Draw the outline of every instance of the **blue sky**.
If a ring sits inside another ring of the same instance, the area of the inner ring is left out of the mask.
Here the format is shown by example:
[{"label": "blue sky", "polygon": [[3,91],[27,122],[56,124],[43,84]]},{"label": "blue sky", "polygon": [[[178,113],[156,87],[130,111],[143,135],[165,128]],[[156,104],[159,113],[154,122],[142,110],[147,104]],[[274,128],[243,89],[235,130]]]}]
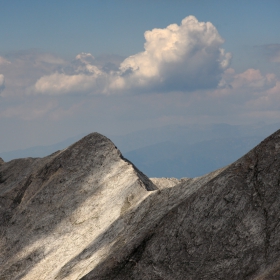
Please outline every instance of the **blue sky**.
[{"label": "blue sky", "polygon": [[1,8],[2,12],[0,22],[4,28],[2,35],[1,52],[17,51],[23,49],[31,49],[35,48],[64,55],[72,55],[82,52],[90,52],[96,55],[104,53],[112,53],[126,56],[131,55],[142,50],[144,41],[143,33],[156,27],[163,28],[172,23],[179,23],[185,16],[192,15],[197,17],[199,21],[211,21],[225,40],[224,46],[228,51],[237,52],[247,47],[251,47],[269,43],[280,43],[279,32],[280,20],[279,16],[280,4],[277,0],[262,1],[258,0],[236,1],[225,1],[217,0],[203,1],[199,0],[193,1],[105,1],[28,1],[1,1]]},{"label": "blue sky", "polygon": [[[35,145],[52,143],[83,132],[98,131],[109,134],[126,133],[134,130],[173,124],[204,122],[253,123],[261,121],[269,123],[276,122],[280,117],[280,81],[280,16],[280,2],[276,0],[221,1],[216,0],[198,1],[57,1],[30,1],[1,1],[1,12],[0,24],[2,28],[0,50],[0,129],[6,133],[0,140],[0,152]],[[194,34],[187,20],[183,25],[181,21],[191,15],[196,18],[192,26],[199,26],[211,22],[210,32],[201,30]],[[173,32],[179,42],[172,41],[169,25],[176,23],[179,29]],[[161,30],[165,46],[161,46],[161,40],[157,38],[157,32],[154,28]],[[167,53],[165,48],[171,44],[176,49],[177,59],[170,49]],[[144,37],[144,33],[149,30],[150,37]]]}]

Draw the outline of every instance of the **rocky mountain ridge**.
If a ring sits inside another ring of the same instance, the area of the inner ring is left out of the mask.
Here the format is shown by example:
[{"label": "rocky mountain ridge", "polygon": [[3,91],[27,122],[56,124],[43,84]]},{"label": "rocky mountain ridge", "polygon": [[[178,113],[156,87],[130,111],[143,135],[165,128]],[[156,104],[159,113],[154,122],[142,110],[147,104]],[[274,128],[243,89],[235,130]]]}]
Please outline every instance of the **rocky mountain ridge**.
[{"label": "rocky mountain ridge", "polygon": [[165,279],[279,279],[280,272],[280,132],[279,130],[235,163],[201,177],[177,179],[165,178],[148,178],[131,163],[122,157],[121,153],[109,139],[97,133],[92,133],[66,149],[44,158],[30,158],[14,160],[6,163],[0,160],[0,216],[1,230],[0,279]]}]

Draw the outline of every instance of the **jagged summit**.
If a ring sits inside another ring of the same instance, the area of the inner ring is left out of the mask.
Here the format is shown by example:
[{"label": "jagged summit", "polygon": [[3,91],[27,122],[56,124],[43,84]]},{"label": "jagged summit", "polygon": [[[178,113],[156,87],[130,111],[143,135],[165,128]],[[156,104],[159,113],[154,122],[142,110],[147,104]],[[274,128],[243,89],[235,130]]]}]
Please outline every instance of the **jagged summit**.
[{"label": "jagged summit", "polygon": [[69,147],[44,158],[30,158],[14,160],[0,164],[0,226],[1,230],[0,251],[0,279],[57,279],[173,279],[276,279],[279,272],[280,253],[280,129],[243,157],[231,165],[198,178],[170,179],[149,179],[131,163],[122,157],[121,153],[109,139],[98,133],[92,133]]}]

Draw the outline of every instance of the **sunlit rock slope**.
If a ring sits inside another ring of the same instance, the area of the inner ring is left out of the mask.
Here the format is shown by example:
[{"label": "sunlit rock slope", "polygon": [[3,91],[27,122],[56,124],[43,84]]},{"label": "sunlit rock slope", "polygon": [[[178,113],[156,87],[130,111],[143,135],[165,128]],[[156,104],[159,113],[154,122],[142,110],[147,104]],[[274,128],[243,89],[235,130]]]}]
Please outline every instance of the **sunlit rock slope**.
[{"label": "sunlit rock slope", "polygon": [[0,280],[25,279],[169,279],[279,279],[280,259],[280,133],[279,130],[242,158],[229,166],[197,178],[184,178],[180,180],[172,178],[155,178],[149,179],[131,163],[123,158],[120,152],[109,139],[97,133],[90,134],[68,148],[44,158],[33,158],[19,159],[4,163],[0,158],[0,243]]},{"label": "sunlit rock slope", "polygon": [[[1,217],[1,256],[0,279],[78,279],[90,270],[106,256],[118,237],[117,233],[125,227],[125,223],[121,222],[116,225],[116,229],[108,231],[114,222],[125,214],[132,205],[136,204],[148,195],[149,191],[157,189],[150,180],[127,161],[123,160],[119,151],[110,140],[100,134],[94,133],[84,138],[67,149],[44,158],[30,158],[15,160],[0,165],[1,175],[0,203]],[[87,250],[89,246],[94,247],[92,254],[80,260],[78,266],[70,270],[65,269],[74,257]]]}]

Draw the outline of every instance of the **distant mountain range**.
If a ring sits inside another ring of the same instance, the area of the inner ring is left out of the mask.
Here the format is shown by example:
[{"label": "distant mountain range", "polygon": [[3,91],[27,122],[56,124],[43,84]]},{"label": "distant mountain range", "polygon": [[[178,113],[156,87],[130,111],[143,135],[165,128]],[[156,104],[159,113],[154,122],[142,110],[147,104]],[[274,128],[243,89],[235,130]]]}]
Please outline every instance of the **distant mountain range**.
[{"label": "distant mountain range", "polygon": [[202,176],[202,175],[225,166],[235,161],[259,143],[264,138],[260,137],[246,137],[242,138],[232,138],[216,139],[200,142],[193,144],[186,144],[171,142],[165,142],[138,149],[130,152],[124,153],[125,157],[131,161],[142,171],[150,177],[173,177],[177,178]]},{"label": "distant mountain range", "polygon": [[[224,124],[202,125],[191,125],[185,126],[173,125],[150,129],[139,131],[124,135],[107,135],[122,152],[124,156],[133,162],[141,170],[150,177],[161,177],[163,176],[181,178],[182,177],[196,177],[232,163],[251,149],[268,135],[280,128],[280,123],[268,125],[261,124],[251,125],[232,125]],[[18,150],[0,153],[0,156],[6,161],[17,158],[36,157],[44,157],[58,150],[63,150],[86,134],[80,134],[80,135],[52,145],[46,146],[37,146],[22,150]]]}]

